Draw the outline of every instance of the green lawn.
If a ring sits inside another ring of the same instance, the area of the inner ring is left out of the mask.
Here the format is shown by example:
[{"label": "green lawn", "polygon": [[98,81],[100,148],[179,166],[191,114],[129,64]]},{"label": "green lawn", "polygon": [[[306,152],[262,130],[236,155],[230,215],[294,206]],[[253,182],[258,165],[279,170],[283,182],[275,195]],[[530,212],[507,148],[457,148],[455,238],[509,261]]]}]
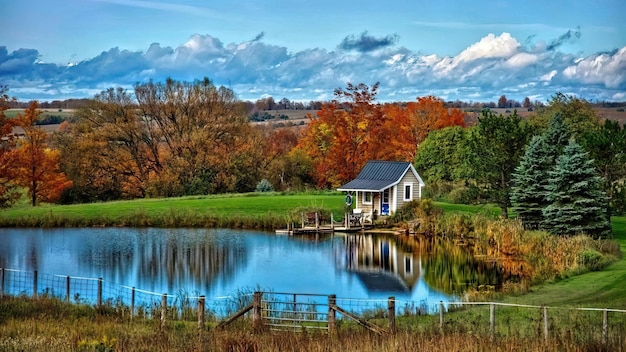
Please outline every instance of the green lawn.
[{"label": "green lawn", "polygon": [[198,220],[197,226],[207,223],[208,219],[228,222],[234,219],[246,224],[263,219],[285,220],[294,210],[303,208],[330,209],[338,220],[343,212],[343,194],[336,192],[327,193],[304,193],[283,195],[275,193],[255,193],[232,195],[196,196],[176,198],[144,199],[98,203],[67,205],[51,205],[47,204],[35,207],[22,204],[13,208],[0,211],[0,225],[9,226],[36,224],[35,220],[39,221],[40,226],[91,226],[96,225],[117,226],[139,224],[138,218],[144,219],[145,226],[150,224],[176,226],[176,221],[180,220],[182,226],[192,226],[194,218]]}]

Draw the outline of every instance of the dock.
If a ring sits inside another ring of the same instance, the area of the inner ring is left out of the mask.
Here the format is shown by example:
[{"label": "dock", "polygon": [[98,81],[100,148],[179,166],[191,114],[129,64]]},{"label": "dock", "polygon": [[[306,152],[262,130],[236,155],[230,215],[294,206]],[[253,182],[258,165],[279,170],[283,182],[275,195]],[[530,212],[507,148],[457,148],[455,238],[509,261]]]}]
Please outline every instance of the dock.
[{"label": "dock", "polygon": [[359,216],[355,216],[351,214],[346,214],[342,222],[334,222],[333,216],[331,212],[331,218],[329,223],[323,223],[324,219],[316,212],[312,212],[308,213],[302,213],[301,227],[298,227],[293,224],[287,224],[287,229],[277,229],[275,234],[290,235],[321,234],[331,234],[335,232],[356,232],[368,230],[374,227],[372,224],[366,224],[363,218]]}]

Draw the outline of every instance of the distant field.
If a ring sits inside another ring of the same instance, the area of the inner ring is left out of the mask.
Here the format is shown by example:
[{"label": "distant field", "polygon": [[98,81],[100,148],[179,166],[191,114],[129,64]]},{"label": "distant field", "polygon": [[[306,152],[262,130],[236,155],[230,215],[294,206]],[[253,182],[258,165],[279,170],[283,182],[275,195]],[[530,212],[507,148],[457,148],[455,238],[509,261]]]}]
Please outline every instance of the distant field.
[{"label": "distant field", "polygon": [[[75,109],[39,109],[44,112],[39,117],[44,118],[50,116],[59,116],[65,118],[71,117],[75,114]],[[19,114],[23,114],[26,109],[9,109],[4,111],[5,116],[9,118],[15,118]]]}]

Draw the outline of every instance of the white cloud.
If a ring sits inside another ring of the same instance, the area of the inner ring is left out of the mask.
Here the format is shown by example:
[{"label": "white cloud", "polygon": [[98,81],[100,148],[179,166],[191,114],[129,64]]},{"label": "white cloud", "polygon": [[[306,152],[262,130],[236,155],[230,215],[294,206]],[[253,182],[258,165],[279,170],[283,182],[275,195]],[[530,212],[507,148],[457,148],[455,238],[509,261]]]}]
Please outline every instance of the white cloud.
[{"label": "white cloud", "polygon": [[328,99],[335,88],[344,87],[347,82],[372,84],[380,80],[381,86],[378,96],[380,100],[414,100],[417,96],[433,95],[455,100],[490,100],[503,94],[517,100],[529,95],[543,101],[557,92],[572,92],[588,99],[615,100],[626,90],[626,47],[612,52],[579,57],[538,46],[528,49],[506,32],[499,35],[489,34],[455,56],[442,56],[412,52],[404,47],[390,46],[366,52],[314,49],[290,52],[284,47],[264,43],[261,39],[225,45],[217,38],[207,35],[196,34],[174,49],[154,43],[144,52],[112,48],[91,59],[76,63],[72,66],[38,63],[38,50],[20,49],[9,53],[5,47],[0,46],[0,82],[8,84],[12,95],[24,100],[35,98],[42,100],[90,96],[96,91],[113,86],[131,87],[135,83],[149,80],[160,81],[168,77],[180,80],[192,80],[208,77],[216,83],[228,86],[247,99],[255,99],[264,94],[296,100]]},{"label": "white cloud", "polygon": [[539,60],[538,56],[533,54],[523,52],[514,55],[508,59],[505,63],[505,65],[513,69],[518,68],[522,68],[535,63]]},{"label": "white cloud", "polygon": [[602,84],[609,88],[626,88],[626,47],[625,47],[612,54],[601,54],[579,59],[575,61],[574,65],[566,67],[563,71],[563,75],[569,79],[591,84]]}]

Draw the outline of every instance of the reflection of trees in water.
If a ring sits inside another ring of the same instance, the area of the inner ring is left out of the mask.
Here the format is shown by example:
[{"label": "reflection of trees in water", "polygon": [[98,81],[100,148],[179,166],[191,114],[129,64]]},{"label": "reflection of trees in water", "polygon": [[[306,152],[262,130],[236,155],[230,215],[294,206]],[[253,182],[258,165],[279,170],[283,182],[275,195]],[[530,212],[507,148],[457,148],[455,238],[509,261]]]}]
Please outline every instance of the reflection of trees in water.
[{"label": "reflection of trees in water", "polygon": [[422,262],[424,273],[424,280],[432,287],[449,294],[459,294],[470,288],[477,288],[483,285],[498,287],[506,279],[510,277],[503,268],[501,264],[492,260],[487,261],[478,259],[472,255],[466,247],[444,239],[435,238],[413,237],[412,241],[422,255]]},{"label": "reflection of trees in water", "polygon": [[126,238],[116,245],[100,245],[96,248],[87,246],[82,259],[107,267],[107,271],[111,272],[116,281],[125,284],[133,282],[143,287],[142,283],[167,285],[168,289],[178,289],[191,286],[206,287],[218,280],[222,283],[226,283],[232,279],[236,270],[244,265],[247,259],[246,250],[240,241],[218,238],[204,234],[190,235],[180,230],[167,230],[167,233],[144,233],[136,232],[128,233]]},{"label": "reflection of trees in water", "polygon": [[516,272],[512,271],[508,262],[478,259],[471,254],[467,247],[456,244],[452,241],[435,238],[416,236],[353,235],[346,238],[346,251],[345,266],[350,271],[379,270],[392,273],[402,278],[409,288],[413,286],[417,278],[414,274],[421,275],[429,287],[448,294],[459,294],[470,288],[477,288],[482,285],[487,285],[498,287],[504,280],[515,279]]}]

